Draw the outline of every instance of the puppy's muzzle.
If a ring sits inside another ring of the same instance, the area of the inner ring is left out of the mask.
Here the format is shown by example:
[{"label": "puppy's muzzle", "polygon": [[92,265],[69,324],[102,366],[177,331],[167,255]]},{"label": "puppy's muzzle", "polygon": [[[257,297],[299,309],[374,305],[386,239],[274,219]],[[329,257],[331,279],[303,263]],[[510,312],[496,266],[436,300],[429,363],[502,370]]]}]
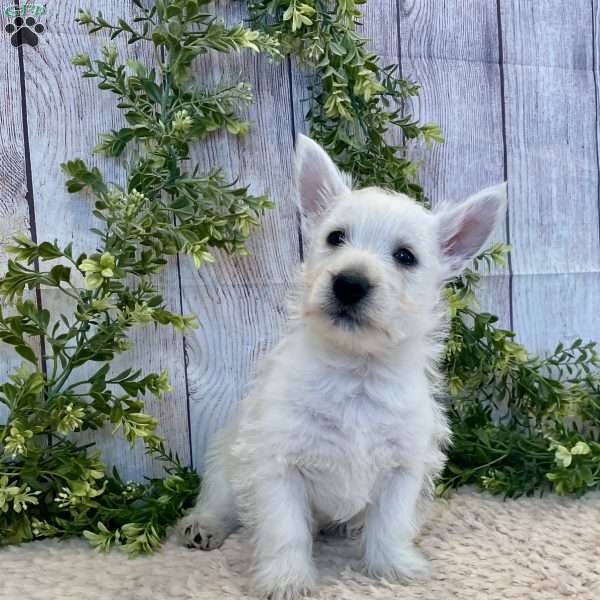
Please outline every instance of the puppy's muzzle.
[{"label": "puppy's muzzle", "polygon": [[343,271],[333,277],[332,286],[334,296],[337,302],[341,307],[348,308],[355,307],[368,296],[372,286],[367,278],[359,272],[353,271]]}]

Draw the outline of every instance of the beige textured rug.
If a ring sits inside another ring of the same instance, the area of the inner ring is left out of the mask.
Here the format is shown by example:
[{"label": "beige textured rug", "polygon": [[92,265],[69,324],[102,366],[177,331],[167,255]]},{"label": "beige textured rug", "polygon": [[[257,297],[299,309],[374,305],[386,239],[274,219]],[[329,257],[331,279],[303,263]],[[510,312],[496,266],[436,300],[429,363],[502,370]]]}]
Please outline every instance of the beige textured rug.
[{"label": "beige textured rug", "polygon": [[[549,496],[506,501],[469,490],[454,495],[450,501],[436,501],[427,526],[420,539],[420,547],[431,558],[434,572],[430,581],[406,586],[372,580],[351,569],[358,556],[356,542],[324,538],[316,544],[315,552],[321,576],[321,586],[316,598],[323,600],[361,600],[365,598],[383,600],[446,600],[452,598],[486,600],[563,600],[600,600],[600,494],[592,494],[578,500]],[[82,541],[57,542],[48,541],[0,550],[0,600],[210,600],[252,598],[245,573],[248,563],[249,546],[243,531],[228,539],[222,550],[208,553],[187,550],[168,542],[161,554],[128,561],[119,551],[108,555],[94,555]]]}]

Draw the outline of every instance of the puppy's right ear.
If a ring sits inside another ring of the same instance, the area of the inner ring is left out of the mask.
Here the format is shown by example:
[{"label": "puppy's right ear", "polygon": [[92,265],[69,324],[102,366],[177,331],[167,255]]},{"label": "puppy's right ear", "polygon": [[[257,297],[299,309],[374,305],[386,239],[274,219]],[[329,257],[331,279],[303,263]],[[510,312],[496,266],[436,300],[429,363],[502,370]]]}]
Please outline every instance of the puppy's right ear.
[{"label": "puppy's right ear", "polygon": [[349,178],[340,172],[324,149],[318,144],[306,136],[300,134],[297,139],[295,151],[295,175],[297,203],[304,219],[311,220],[329,207],[335,198],[350,191],[351,185]]},{"label": "puppy's right ear", "polygon": [[470,260],[474,258],[483,247],[494,230],[505,217],[507,208],[507,188],[506,183],[487,188],[460,203],[452,205],[443,205],[436,211],[439,224],[439,238],[445,270],[445,278],[455,277],[460,274]]}]

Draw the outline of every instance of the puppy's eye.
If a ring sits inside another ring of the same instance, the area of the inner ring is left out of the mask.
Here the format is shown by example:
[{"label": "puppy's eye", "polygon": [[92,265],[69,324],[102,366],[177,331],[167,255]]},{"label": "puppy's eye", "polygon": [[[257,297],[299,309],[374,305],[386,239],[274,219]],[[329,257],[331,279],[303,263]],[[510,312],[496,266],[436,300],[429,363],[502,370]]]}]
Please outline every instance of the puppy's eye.
[{"label": "puppy's eye", "polygon": [[404,266],[410,267],[416,265],[417,259],[411,251],[406,248],[400,248],[394,252],[393,256],[396,262]]},{"label": "puppy's eye", "polygon": [[345,232],[342,230],[333,230],[327,237],[327,243],[329,246],[336,247],[342,245],[345,241]]}]

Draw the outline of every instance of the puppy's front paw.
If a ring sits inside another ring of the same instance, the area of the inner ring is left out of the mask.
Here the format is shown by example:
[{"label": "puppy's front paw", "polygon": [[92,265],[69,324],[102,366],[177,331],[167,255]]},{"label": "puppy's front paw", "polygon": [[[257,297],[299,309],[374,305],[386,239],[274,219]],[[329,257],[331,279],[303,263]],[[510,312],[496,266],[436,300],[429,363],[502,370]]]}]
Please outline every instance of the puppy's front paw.
[{"label": "puppy's front paw", "polygon": [[227,536],[227,531],[213,519],[205,515],[192,513],[182,519],[178,526],[178,534],[183,544],[190,548],[195,548],[203,550],[213,550],[220,547],[223,543]]},{"label": "puppy's front paw", "polygon": [[310,595],[316,587],[317,575],[314,565],[310,563],[304,565],[301,561],[287,560],[283,559],[257,565],[255,573],[255,587],[259,596],[271,600],[297,600]]},{"label": "puppy's front paw", "polygon": [[300,600],[311,595],[313,588],[311,587],[297,587],[294,585],[288,585],[286,586],[279,587],[269,592],[265,597],[269,600]]},{"label": "puppy's front paw", "polygon": [[371,552],[369,556],[365,558],[364,563],[365,570],[371,577],[382,578],[391,581],[407,581],[417,579],[423,579],[429,576],[431,572],[431,567],[429,562],[413,544],[394,549],[392,552],[387,552],[382,549]]}]

